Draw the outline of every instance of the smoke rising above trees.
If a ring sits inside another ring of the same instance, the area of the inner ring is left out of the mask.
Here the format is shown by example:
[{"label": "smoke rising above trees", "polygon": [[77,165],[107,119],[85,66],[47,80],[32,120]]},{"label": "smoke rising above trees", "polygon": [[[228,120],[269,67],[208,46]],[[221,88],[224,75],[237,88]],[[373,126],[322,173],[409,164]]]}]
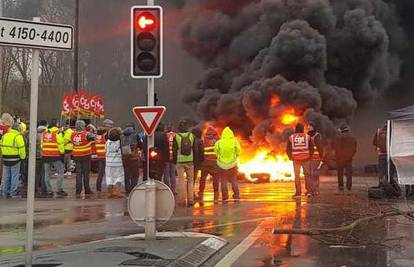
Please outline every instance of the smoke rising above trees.
[{"label": "smoke rising above trees", "polygon": [[[197,4],[188,4],[183,8],[197,8],[195,15],[187,20],[182,27],[181,34],[182,45],[188,53],[204,64],[206,70],[200,79],[194,91],[187,95],[186,101],[193,104],[201,119],[229,125],[238,129],[241,134],[249,136],[252,141],[265,139],[270,144],[279,142],[286,133],[285,127],[281,127],[278,117],[278,110],[293,106],[297,114],[315,122],[327,135],[333,134],[334,127],[350,121],[357,107],[373,99],[399,79],[401,61],[399,55],[404,43],[404,35],[393,5],[381,0],[261,0],[259,1],[236,1],[202,1]],[[270,104],[272,96],[278,96],[281,100],[275,107]]]}]

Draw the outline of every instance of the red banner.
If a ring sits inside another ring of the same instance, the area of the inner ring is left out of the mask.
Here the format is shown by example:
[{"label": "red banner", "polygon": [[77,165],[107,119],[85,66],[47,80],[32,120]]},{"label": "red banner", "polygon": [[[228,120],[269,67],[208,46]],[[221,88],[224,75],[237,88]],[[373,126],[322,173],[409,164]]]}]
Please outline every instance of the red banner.
[{"label": "red banner", "polygon": [[104,117],[105,111],[104,107],[103,98],[101,96],[97,96],[97,113],[96,111],[97,117],[98,117],[102,119],[105,117],[105,115]]},{"label": "red banner", "polygon": [[79,103],[80,111],[82,115],[89,116],[90,114],[90,99],[86,91],[86,89],[81,89],[81,91],[79,97]]},{"label": "red banner", "polygon": [[62,103],[61,111],[61,115],[66,118],[75,117],[86,116],[92,118],[96,117],[97,118],[104,118],[105,109],[104,108],[103,98],[102,97],[91,92],[89,96],[85,88],[80,90],[79,95],[75,90],[71,93],[64,93]]},{"label": "red banner", "polygon": [[68,118],[70,117],[72,112],[71,97],[65,92],[63,96],[62,106],[61,115],[63,117]]},{"label": "red banner", "polygon": [[78,116],[80,109],[79,96],[75,90],[74,92],[73,90],[71,99],[72,107],[72,115],[74,116]]}]

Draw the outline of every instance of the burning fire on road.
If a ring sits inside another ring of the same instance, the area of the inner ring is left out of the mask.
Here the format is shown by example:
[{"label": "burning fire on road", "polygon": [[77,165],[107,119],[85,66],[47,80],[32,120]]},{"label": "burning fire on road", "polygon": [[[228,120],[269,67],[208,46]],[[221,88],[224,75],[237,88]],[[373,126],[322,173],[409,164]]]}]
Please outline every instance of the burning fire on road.
[{"label": "burning fire on road", "polygon": [[294,174],[292,162],[288,159],[287,155],[282,153],[278,154],[274,154],[267,150],[263,150],[261,151],[257,151],[256,155],[252,158],[242,156],[240,160],[239,166],[239,172],[245,176],[248,181],[253,182],[257,182],[261,179],[267,179],[271,182],[278,181],[289,181],[294,179]]}]

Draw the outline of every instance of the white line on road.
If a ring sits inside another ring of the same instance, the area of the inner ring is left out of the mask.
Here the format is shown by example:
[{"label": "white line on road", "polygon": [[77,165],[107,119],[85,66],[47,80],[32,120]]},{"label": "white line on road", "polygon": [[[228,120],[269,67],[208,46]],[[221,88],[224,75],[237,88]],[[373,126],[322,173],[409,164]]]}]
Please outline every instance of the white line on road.
[{"label": "white line on road", "polygon": [[214,266],[217,267],[228,267],[232,266],[249,247],[254,244],[255,241],[264,233],[264,229],[263,226],[266,222],[266,220],[256,227],[254,231],[238,245],[232,250],[221,260]]},{"label": "white line on road", "polygon": [[237,221],[229,223],[212,225],[208,226],[198,227],[193,228],[185,229],[185,231],[196,231],[210,229],[215,228],[224,227],[232,225],[236,225],[248,223],[260,221],[264,221],[273,217],[262,217],[260,218],[251,219],[245,220]]}]

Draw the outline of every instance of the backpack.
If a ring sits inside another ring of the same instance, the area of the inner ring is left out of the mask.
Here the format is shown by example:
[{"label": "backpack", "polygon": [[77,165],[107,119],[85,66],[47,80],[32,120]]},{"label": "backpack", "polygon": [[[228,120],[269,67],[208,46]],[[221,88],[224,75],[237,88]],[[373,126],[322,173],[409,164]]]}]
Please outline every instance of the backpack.
[{"label": "backpack", "polygon": [[181,155],[187,156],[191,155],[192,151],[192,147],[193,147],[190,137],[191,134],[189,133],[186,135],[177,134],[181,137],[181,142],[180,151]]},{"label": "backpack", "polygon": [[136,147],[136,143],[134,139],[134,135],[133,134],[128,136],[123,135],[121,138],[121,145],[122,143],[121,150],[123,155],[125,156],[129,156],[135,154]]}]

